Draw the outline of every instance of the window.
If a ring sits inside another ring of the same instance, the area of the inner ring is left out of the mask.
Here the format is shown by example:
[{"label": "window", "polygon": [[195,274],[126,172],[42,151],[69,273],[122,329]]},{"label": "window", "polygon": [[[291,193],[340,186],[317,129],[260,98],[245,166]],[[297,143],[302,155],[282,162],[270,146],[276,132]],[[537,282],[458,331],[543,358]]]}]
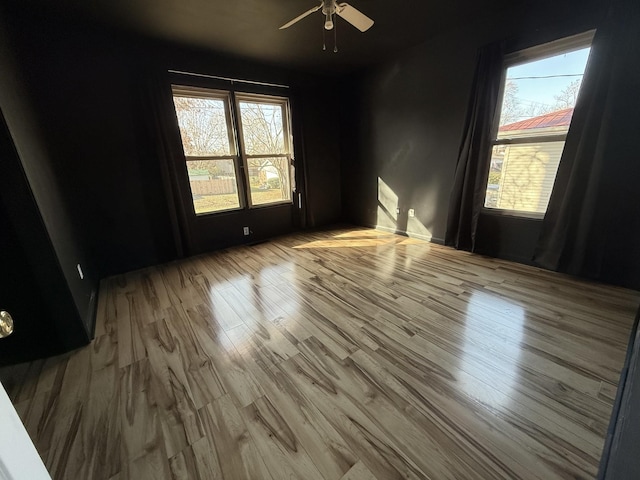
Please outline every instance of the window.
[{"label": "window", "polygon": [[210,90],[173,87],[173,98],[180,131],[194,207],[196,214],[202,214],[237,209],[241,208],[238,186],[238,158],[236,154],[231,117],[229,97],[228,93]]},{"label": "window", "polygon": [[541,217],[546,211],[586,65],[592,32],[517,53],[507,57],[499,122],[497,133],[494,137],[484,207],[522,216]]},{"label": "window", "polygon": [[251,205],[261,205],[280,202],[289,202],[291,198],[291,181],[290,164],[291,152],[287,102],[286,99],[268,98],[257,96],[237,95],[238,107],[240,118],[243,157],[248,167],[248,175]]},{"label": "window", "polygon": [[291,202],[292,182],[292,144],[290,131],[288,99],[284,98],[231,92],[173,85],[172,89],[175,109],[186,162],[187,171],[195,213],[199,215]]}]

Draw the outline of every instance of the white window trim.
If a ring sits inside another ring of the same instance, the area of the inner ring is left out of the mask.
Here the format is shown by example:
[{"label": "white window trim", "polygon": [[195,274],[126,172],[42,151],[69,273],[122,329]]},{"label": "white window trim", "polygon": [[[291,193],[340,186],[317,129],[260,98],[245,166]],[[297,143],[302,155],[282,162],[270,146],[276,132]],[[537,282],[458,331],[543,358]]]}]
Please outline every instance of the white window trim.
[{"label": "white window trim", "polygon": [[[566,141],[567,133],[563,134],[535,137],[497,138],[506,82],[506,74],[508,69],[515,66],[547,58],[564,53],[568,53],[591,46],[596,30],[589,31],[531,47],[507,54],[504,58],[502,76],[499,96],[500,100],[497,105],[494,119],[494,123],[491,133],[490,156],[495,145],[505,145],[525,143],[530,143],[531,138],[535,138],[537,142]],[[486,207],[484,201],[480,211],[485,214],[542,220],[547,212],[541,213],[517,210]],[[485,187],[488,183],[489,169],[486,173]]]},{"label": "white window trim", "polygon": [[[196,217],[200,217],[240,211],[247,209],[256,209],[289,204],[294,204],[294,181],[292,167],[294,159],[291,121],[290,102],[288,97],[264,94],[260,94],[191,86],[180,84],[171,84],[172,95],[193,98],[218,99],[223,101],[225,110],[225,117],[229,139],[230,154],[219,156],[189,156],[185,154],[185,169],[189,161],[208,160],[232,160],[234,164],[236,185],[238,193],[239,207],[199,213],[194,212]],[[283,118],[283,133],[286,152],[254,155],[246,154],[245,149],[240,109],[240,105],[243,101],[273,105],[277,104],[282,106]],[[278,201],[253,205],[249,175],[249,160],[253,158],[278,158],[288,158],[289,170],[289,199]]]},{"label": "white window trim", "polygon": [[[238,119],[238,142],[242,159],[242,164],[246,172],[245,178],[247,195],[248,207],[252,209],[262,208],[277,205],[293,204],[293,198],[294,194],[291,167],[293,160],[293,150],[292,133],[290,118],[290,104],[287,97],[239,92],[235,94],[235,103]],[[241,102],[263,103],[269,105],[280,105],[282,108],[283,136],[286,152],[263,154],[247,154],[245,149],[243,128],[240,105]],[[250,181],[248,173],[249,167],[249,160],[255,158],[287,158],[289,166],[289,199],[285,199],[280,201],[254,205],[252,200],[251,193]]]}]

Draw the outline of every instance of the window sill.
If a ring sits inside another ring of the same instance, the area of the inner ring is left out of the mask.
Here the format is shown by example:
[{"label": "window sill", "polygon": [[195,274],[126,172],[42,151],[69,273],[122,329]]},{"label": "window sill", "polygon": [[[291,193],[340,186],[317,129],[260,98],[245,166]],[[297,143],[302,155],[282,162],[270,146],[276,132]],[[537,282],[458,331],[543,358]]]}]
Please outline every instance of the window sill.
[{"label": "window sill", "polygon": [[250,210],[266,208],[271,207],[283,206],[288,205],[292,205],[294,201],[290,200],[283,200],[285,201],[273,202],[267,204],[263,204],[253,205],[249,208]]},{"label": "window sill", "polygon": [[286,200],[288,201],[277,202],[261,205],[257,205],[249,207],[239,208],[230,209],[212,212],[207,212],[195,214],[196,219],[209,219],[218,217],[222,217],[230,215],[254,210],[265,209],[272,207],[282,207],[290,205],[294,205],[292,200]]},{"label": "window sill", "polygon": [[544,214],[532,212],[524,212],[512,210],[499,209],[495,208],[490,208],[482,207],[481,214],[488,215],[506,217],[516,218],[528,220],[541,221],[544,219]]}]

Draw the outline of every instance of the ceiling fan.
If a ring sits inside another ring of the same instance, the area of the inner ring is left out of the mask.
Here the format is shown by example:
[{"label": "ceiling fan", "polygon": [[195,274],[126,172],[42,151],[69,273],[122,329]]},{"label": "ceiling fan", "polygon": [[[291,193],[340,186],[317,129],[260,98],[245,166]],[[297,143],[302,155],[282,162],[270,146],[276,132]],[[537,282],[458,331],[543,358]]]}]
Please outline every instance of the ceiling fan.
[{"label": "ceiling fan", "polygon": [[334,19],[336,14],[362,32],[368,30],[374,23],[374,21],[352,6],[346,3],[339,3],[335,0],[322,0],[319,5],[303,13],[289,22],[280,27],[280,29],[286,29],[311,14],[321,10],[325,18],[324,29],[329,30],[334,29]]}]

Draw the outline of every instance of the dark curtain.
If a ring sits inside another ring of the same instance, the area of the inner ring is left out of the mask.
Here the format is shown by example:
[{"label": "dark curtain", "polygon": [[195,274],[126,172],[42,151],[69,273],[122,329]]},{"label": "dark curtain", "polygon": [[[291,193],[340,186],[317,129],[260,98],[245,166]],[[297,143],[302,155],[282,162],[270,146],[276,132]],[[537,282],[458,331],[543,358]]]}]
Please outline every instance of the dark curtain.
[{"label": "dark curtain", "polygon": [[464,128],[463,138],[459,151],[453,187],[451,194],[445,239],[445,244],[460,249],[473,251],[475,246],[475,237],[478,219],[484,201],[487,174],[491,156],[491,139],[502,80],[504,49],[503,42],[498,42],[486,46],[479,50],[476,69],[472,86],[471,97]]},{"label": "dark curtain", "polygon": [[176,158],[183,158],[182,148],[176,135],[177,127],[169,79],[161,73],[157,73],[154,69],[149,69],[144,76],[140,76],[138,81],[136,103],[139,116],[139,139],[142,161],[147,166],[149,172],[159,172],[164,194],[164,199],[155,198],[156,209],[160,208],[164,211],[171,229],[174,247],[173,257],[183,257],[190,249],[189,229],[187,223],[187,217],[181,197],[176,171]]},{"label": "dark curtain", "polygon": [[293,194],[292,225],[298,228],[307,228],[307,207],[308,203],[307,188],[307,172],[304,154],[305,150],[303,122],[303,108],[302,93],[298,90],[293,90],[290,99],[290,106],[292,118],[291,122],[293,131],[294,152],[296,153],[294,159],[295,177],[295,191]]},{"label": "dark curtain", "polygon": [[640,4],[635,0],[621,0],[612,2],[605,24],[596,32],[587,69],[564,150],[534,258],[537,264],[550,269],[638,288],[640,284],[640,160],[638,141],[640,137]]}]

